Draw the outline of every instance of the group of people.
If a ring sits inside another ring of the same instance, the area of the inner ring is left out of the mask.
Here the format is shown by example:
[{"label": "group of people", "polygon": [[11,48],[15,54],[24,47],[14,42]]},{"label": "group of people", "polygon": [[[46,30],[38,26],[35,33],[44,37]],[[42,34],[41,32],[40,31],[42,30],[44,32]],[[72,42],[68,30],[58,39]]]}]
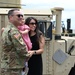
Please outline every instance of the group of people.
[{"label": "group of people", "polygon": [[[42,57],[41,53],[42,54],[44,50],[45,41],[43,33],[39,30],[38,26],[38,22],[36,18],[32,17],[29,17],[25,19],[25,22],[24,20],[24,16],[23,12],[18,9],[11,9],[10,11],[9,9],[8,15],[9,25],[8,25],[4,28],[2,30],[2,51],[1,55],[2,53],[1,57],[2,55],[1,60],[1,75],[42,75],[43,71]],[[28,67],[27,69],[26,71],[26,67]]]}]

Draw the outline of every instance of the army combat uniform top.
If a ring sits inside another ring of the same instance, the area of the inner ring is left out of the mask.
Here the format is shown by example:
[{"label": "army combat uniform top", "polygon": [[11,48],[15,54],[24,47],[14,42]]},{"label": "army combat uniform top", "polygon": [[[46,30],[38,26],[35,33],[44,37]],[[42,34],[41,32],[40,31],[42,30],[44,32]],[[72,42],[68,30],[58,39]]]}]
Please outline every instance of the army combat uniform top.
[{"label": "army combat uniform top", "polygon": [[8,26],[7,24],[7,26],[4,30],[2,34],[2,51],[1,55],[2,53],[1,58],[1,75],[22,75],[19,73],[20,71],[24,66],[25,58],[26,60],[29,56],[29,54],[28,54],[26,49],[27,49],[25,44],[23,40],[21,35],[18,30],[14,25],[10,23]]}]

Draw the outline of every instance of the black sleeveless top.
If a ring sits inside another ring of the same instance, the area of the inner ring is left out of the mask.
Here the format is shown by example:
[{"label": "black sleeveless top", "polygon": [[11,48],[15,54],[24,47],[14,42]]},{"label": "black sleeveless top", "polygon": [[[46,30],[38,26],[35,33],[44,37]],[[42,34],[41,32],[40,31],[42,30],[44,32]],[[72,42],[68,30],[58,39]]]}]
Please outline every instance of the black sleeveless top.
[{"label": "black sleeveless top", "polygon": [[[42,75],[42,58],[41,54],[37,55],[34,55],[30,58],[28,62],[29,70],[28,75]],[[38,50],[39,48],[39,43],[37,41],[36,33],[35,35],[30,37],[30,39],[32,43],[32,49],[30,50]]]}]

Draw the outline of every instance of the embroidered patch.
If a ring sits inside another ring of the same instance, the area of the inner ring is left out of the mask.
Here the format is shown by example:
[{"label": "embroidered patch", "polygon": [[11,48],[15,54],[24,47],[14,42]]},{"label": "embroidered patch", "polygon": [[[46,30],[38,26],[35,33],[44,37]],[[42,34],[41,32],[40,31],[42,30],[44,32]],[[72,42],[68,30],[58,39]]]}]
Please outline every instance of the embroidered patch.
[{"label": "embroidered patch", "polygon": [[21,35],[20,34],[15,34],[14,36],[17,40]]}]

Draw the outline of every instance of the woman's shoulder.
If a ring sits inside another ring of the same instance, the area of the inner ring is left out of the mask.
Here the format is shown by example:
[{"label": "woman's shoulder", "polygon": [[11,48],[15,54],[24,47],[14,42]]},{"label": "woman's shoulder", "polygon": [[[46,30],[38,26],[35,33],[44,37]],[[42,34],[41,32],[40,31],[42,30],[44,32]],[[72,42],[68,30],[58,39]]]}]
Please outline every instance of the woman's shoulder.
[{"label": "woman's shoulder", "polygon": [[39,31],[39,35],[44,35],[39,29],[38,33]]}]

